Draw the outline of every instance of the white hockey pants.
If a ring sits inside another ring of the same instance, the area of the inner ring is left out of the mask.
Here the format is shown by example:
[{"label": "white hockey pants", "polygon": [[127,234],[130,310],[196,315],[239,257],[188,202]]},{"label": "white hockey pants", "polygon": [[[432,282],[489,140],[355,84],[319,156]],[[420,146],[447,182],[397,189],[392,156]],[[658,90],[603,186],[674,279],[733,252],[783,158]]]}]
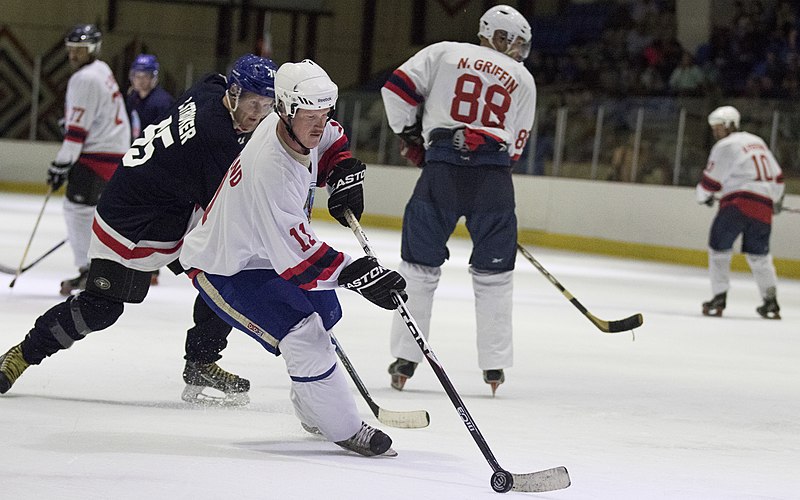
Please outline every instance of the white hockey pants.
[{"label": "white hockey pants", "polygon": [[776,294],[777,282],[776,272],[771,254],[759,255],[745,254],[746,259],[753,275],[759,290],[760,295],[763,299],[774,298]]},{"label": "white hockey pants", "polygon": [[711,283],[712,297],[728,291],[730,284],[730,267],[732,256],[732,250],[720,251],[714,250],[709,248],[708,258],[709,270],[709,275]]},{"label": "white hockey pants", "polygon": [[[335,349],[319,315],[314,313],[296,325],[278,345],[292,381],[290,395],[297,417],[305,424],[318,428],[327,439],[334,442],[350,439],[361,427],[362,420],[358,413],[354,399],[348,387],[346,379],[341,367],[337,366]],[[335,367],[329,374],[325,374]]]},{"label": "white hockey pants", "polygon": [[67,238],[73,252],[75,264],[77,268],[88,267],[89,263],[89,259],[88,255],[92,232],[92,224],[95,210],[95,206],[84,205],[73,202],[65,197],[63,204],[63,210],[67,231]]}]

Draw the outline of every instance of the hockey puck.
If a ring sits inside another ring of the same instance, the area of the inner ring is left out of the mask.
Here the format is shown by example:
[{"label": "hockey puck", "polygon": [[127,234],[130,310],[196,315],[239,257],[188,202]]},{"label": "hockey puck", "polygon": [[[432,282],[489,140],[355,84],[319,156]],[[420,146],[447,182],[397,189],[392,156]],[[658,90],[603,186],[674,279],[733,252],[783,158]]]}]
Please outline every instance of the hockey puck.
[{"label": "hockey puck", "polygon": [[493,473],[490,481],[492,489],[496,492],[501,493],[505,493],[511,490],[513,486],[513,477],[511,473],[504,470],[500,470]]}]

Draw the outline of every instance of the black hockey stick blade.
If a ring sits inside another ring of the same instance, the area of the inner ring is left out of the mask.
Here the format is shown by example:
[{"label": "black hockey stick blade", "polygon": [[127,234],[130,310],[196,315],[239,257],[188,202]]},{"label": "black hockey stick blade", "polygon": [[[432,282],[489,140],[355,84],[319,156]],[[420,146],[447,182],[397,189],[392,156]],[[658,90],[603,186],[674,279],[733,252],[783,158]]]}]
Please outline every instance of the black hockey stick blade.
[{"label": "black hockey stick blade", "polygon": [[587,311],[586,315],[595,326],[602,331],[608,333],[616,333],[633,330],[643,325],[643,317],[641,312],[620,320],[608,321],[602,320],[594,316]]},{"label": "black hockey stick blade", "polygon": [[571,481],[567,469],[562,466],[554,468],[526,474],[516,474],[512,473],[513,483],[511,491],[524,492],[544,492],[553,491],[566,488],[571,485]]}]

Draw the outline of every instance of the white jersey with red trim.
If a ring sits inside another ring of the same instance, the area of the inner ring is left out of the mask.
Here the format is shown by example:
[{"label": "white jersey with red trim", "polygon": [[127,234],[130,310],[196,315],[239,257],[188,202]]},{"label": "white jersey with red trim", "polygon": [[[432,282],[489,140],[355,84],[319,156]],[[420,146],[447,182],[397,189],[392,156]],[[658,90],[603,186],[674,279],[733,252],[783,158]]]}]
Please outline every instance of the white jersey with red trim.
[{"label": "white jersey with red trim", "polygon": [[431,131],[438,128],[451,129],[467,127],[508,145],[508,153],[512,160],[518,159],[527,141],[534,120],[536,100],[536,89],[533,77],[525,66],[508,56],[489,47],[459,42],[440,42],[424,48],[395,70],[381,90],[390,127],[396,134],[416,122],[418,106],[425,105],[422,117],[423,137],[428,144]]},{"label": "white jersey with red trim", "polygon": [[109,179],[113,173],[119,160],[130,146],[130,127],[123,96],[109,66],[101,60],[96,60],[78,69],[70,78],[67,87],[65,102],[65,138],[55,160],[59,164],[74,163],[79,160],[105,179]]},{"label": "white jersey with red trim", "polygon": [[277,134],[279,116],[274,112],[260,124],[236,161],[232,164],[199,224],[185,238],[180,260],[184,268],[195,268],[211,274],[230,276],[247,269],[273,269],[284,278],[307,290],[336,288],[339,272],[352,261],[351,257],[330,247],[314,233],[310,221],[315,189],[324,186],[328,175],[335,164],[351,155],[347,149],[347,138],[338,122],[330,121],[326,126],[319,146],[310,151],[308,166],[300,162],[280,141]]},{"label": "white jersey with red trim", "polygon": [[735,205],[747,216],[766,222],[771,222],[772,204],[782,197],[785,189],[781,167],[766,144],[760,137],[748,132],[734,132],[721,139],[712,147],[702,179],[696,188],[697,202],[703,202],[715,194],[720,200],[720,206]]}]

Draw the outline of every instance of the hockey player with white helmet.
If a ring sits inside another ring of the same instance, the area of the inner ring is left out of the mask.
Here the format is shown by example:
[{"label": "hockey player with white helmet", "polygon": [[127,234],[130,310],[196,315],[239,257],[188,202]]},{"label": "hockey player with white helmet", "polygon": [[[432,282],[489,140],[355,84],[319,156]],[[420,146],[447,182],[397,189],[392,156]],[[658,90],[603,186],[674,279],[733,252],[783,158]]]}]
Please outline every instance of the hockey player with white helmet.
[{"label": "hockey player with white helmet", "polygon": [[[403,222],[400,272],[408,282],[409,307],[425,336],[429,334],[434,295],[441,272],[440,268],[449,256],[446,244],[460,217],[464,216],[474,245],[470,264],[476,305],[478,364],[493,393],[505,379],[504,369],[512,366],[512,273],[515,263],[517,232],[511,166],[520,156],[529,136],[535,114],[536,92],[534,79],[522,63],[530,52],[531,30],[527,20],[511,6],[499,5],[486,10],[479,23],[479,45],[453,42],[440,42],[424,48],[395,70],[381,90],[390,127],[404,142],[403,155],[419,166],[424,166],[414,192],[406,207]],[[397,359],[389,366],[392,387],[401,390],[422,359],[422,354],[400,318],[395,317],[391,332],[391,355]]]},{"label": "hockey player with white helmet", "polygon": [[773,214],[779,214],[785,189],[781,167],[764,141],[756,135],[739,130],[741,114],[732,106],[722,106],[709,113],[708,122],[717,141],[712,148],[701,180],[696,187],[697,202],[712,207],[716,196],[719,200],[719,209],[710,229],[709,242],[709,270],[713,298],[702,305],[703,315],[720,317],[726,306],[733,243],[742,234],[742,249],[764,302],[756,310],[759,315],[767,319],[780,319],[780,310],[777,300],[777,278],[769,248]]},{"label": "hockey player with white helmet", "polygon": [[64,39],[70,64],[74,71],[68,82],[64,108],[65,112],[65,133],[63,142],[48,172],[48,183],[53,191],[57,191],[66,181],[66,194],[63,204],[68,240],[73,252],[75,264],[79,271],[79,276],[61,282],[60,293],[65,296],[76,290],[84,289],[89,264],[88,253],[93,214],[99,198],[106,184],[113,174],[119,161],[130,145],[130,127],[122,94],[111,70],[105,62],[98,59],[102,42],[102,33],[94,24],[80,24],[73,27]]},{"label": "hockey player with white helmet", "polygon": [[329,192],[328,210],[345,227],[347,209],[359,218],[363,210],[364,164],[350,155],[342,126],[330,119],[338,96],[338,88],[323,69],[311,60],[282,64],[276,75],[276,111],[261,123],[239,157],[233,163],[198,226],[188,234],[180,259],[201,295],[221,317],[256,340],[270,353],[283,356],[291,382],[291,400],[304,429],[320,434],[344,448],[366,456],[395,456],[390,437],[361,420],[342,370],[338,365],[329,332],[343,315],[335,291],[338,286],[353,290],[383,308],[392,309],[391,291],[403,292],[405,284],[400,274],[382,267],[371,257],[354,258],[329,246],[315,233],[310,221],[315,189],[326,186]]},{"label": "hockey player with white helmet", "polygon": [[[93,223],[89,251],[90,263],[86,290],[53,307],[38,318],[24,340],[0,357],[0,393],[6,393],[25,369],[85,338],[90,333],[108,328],[121,316],[125,303],[142,303],[149,289],[152,271],[177,261],[186,234],[209,204],[231,162],[236,158],[258,124],[272,109],[274,101],[274,74],[277,67],[271,60],[249,54],[238,58],[227,78],[220,74],[207,75],[189,89],[159,121],[149,126],[126,153],[99,201]],[[187,332],[183,400],[194,403],[246,404],[250,382],[217,366],[231,329],[198,297],[194,306],[194,327]]]}]

